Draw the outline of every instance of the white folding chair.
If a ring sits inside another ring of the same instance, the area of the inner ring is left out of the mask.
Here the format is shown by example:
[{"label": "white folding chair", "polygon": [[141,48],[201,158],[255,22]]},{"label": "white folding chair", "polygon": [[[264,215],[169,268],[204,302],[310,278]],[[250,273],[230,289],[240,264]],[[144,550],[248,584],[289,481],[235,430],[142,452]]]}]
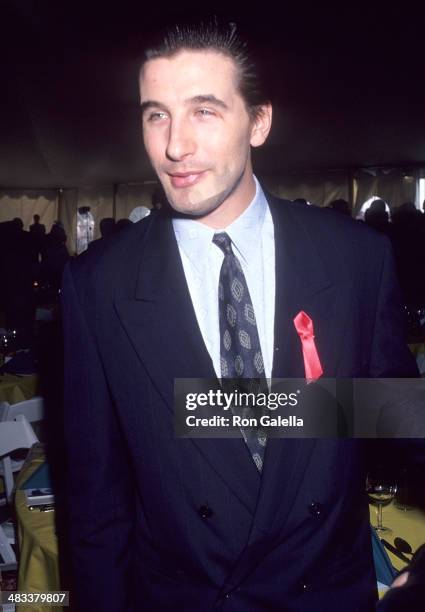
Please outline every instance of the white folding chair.
[{"label": "white folding chair", "polygon": [[5,571],[12,570],[16,568],[16,556],[11,544],[10,539],[7,535],[3,525],[0,525],[0,572]]},{"label": "white folding chair", "polygon": [[0,421],[4,420],[4,418],[5,410],[8,408],[9,404],[8,402],[0,402]]},{"label": "white folding chair", "polygon": [[0,465],[1,471],[4,481],[7,502],[11,500],[14,483],[13,474],[14,469],[10,455],[14,451],[20,449],[29,449],[38,439],[32,427],[24,415],[18,414],[14,421],[4,421],[0,422]]},{"label": "white folding chair", "polygon": [[28,422],[36,422],[44,419],[45,414],[44,401],[42,397],[37,396],[14,404],[9,404],[6,402],[0,403],[0,421],[10,421],[15,419],[17,415],[21,414],[25,416]]},{"label": "white folding chair", "polygon": [[[45,413],[44,401],[42,397],[36,396],[36,397],[13,404],[5,402],[0,404],[0,422],[11,421],[15,420],[19,415],[23,415],[29,423],[35,422],[43,420]],[[11,492],[13,487],[13,472],[18,472],[22,467],[23,461],[7,457],[0,462],[0,476],[3,476],[5,483],[6,499],[0,499],[0,506],[10,501]]]},{"label": "white folding chair", "polygon": [[[15,421],[6,421],[0,422],[0,460],[3,464],[6,493],[9,500],[13,489],[13,472],[8,466],[7,460],[12,452],[19,449],[29,449],[38,440],[30,424],[23,415],[18,415]],[[0,571],[10,570],[16,568],[16,556],[12,546],[14,542],[14,537],[13,533],[8,534],[6,530],[8,523],[0,524],[0,555],[2,559],[0,562]]]}]

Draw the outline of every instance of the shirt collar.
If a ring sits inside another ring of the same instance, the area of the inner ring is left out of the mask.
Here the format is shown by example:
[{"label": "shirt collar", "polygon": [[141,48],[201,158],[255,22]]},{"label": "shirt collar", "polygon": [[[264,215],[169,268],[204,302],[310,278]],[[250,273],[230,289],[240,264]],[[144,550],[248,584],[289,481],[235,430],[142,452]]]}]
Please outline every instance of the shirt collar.
[{"label": "shirt collar", "polygon": [[209,248],[215,247],[212,242],[214,234],[225,231],[231,238],[235,253],[238,257],[242,257],[247,265],[254,261],[258,258],[258,251],[252,246],[259,244],[261,231],[268,205],[265,195],[255,175],[256,193],[250,204],[244,212],[228,226],[219,230],[215,230],[196,220],[183,218],[173,218],[172,223],[178,244],[183,250],[194,266],[200,269],[207,256]]},{"label": "shirt collar", "polygon": [[258,252],[257,247],[260,241],[261,231],[268,206],[267,201],[261,186],[255,176],[256,192],[252,201],[246,210],[226,228],[221,231],[225,231],[230,237],[235,248],[235,254],[242,257],[247,265],[258,259]]}]

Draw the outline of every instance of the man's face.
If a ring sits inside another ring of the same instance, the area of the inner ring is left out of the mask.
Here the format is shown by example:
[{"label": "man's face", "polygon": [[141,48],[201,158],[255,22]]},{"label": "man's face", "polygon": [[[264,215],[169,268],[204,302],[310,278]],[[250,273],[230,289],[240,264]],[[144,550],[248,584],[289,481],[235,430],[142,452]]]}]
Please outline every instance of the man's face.
[{"label": "man's face", "polygon": [[237,80],[236,69],[232,60],[217,51],[183,51],[170,58],[161,58],[150,60],[144,65],[140,79],[140,91],[143,114],[143,131],[145,147],[151,162],[162,184],[170,204],[176,211],[195,216],[212,227],[224,227],[240,214],[249,204],[255,192],[250,155],[250,146],[257,146],[263,143],[270,129],[271,109],[265,106],[263,118],[255,122],[250,118],[243,100],[236,87]]}]

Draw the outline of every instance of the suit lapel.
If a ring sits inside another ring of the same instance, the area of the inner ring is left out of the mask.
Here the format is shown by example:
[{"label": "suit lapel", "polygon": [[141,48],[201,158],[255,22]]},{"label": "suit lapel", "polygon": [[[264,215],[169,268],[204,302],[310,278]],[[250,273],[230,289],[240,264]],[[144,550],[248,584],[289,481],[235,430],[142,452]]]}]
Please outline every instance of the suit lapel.
[{"label": "suit lapel", "polygon": [[275,348],[272,374],[274,378],[304,378],[305,374],[300,340],[294,326],[293,319],[303,309],[313,321],[316,344],[324,372],[323,376],[334,376],[340,348],[337,338],[342,338],[341,327],[345,323],[336,317],[345,311],[339,305],[341,295],[338,284],[344,279],[331,278],[330,272],[331,266],[323,258],[323,252],[327,249],[331,253],[330,245],[317,245],[314,234],[314,228],[304,223],[293,209],[296,205],[269,197],[269,202],[275,229],[276,271],[275,329]]},{"label": "suit lapel", "polygon": [[[305,378],[304,366],[300,340],[293,324],[294,317],[302,310],[312,317],[318,350],[325,376],[334,377],[341,343],[344,317],[338,321],[337,314],[343,313],[338,282],[329,276],[328,268],[322,258],[323,250],[316,247],[314,237],[293,211],[293,205],[268,196],[274,226],[275,242],[276,283],[274,339],[273,378]],[[248,543],[226,585],[226,589],[233,588],[250,573],[260,557],[276,540],[283,529],[302,481],[316,443],[315,439],[268,439],[257,507]]]},{"label": "suit lapel", "polygon": [[178,249],[170,220],[164,215],[159,215],[150,225],[139,255],[139,261],[135,262],[128,285],[122,293],[117,293],[115,302],[118,313],[129,334],[130,339],[139,357],[151,374],[152,380],[158,384],[158,390],[168,404],[172,403],[173,379],[177,377],[186,378],[215,377],[212,362],[203,342],[187,287]]},{"label": "suit lapel", "polygon": [[[301,344],[292,319],[303,309],[313,320],[317,348],[324,372],[324,377],[334,376],[338,351],[338,337],[342,338],[341,329],[342,321],[336,321],[336,312],[345,312],[341,307],[337,308],[339,299],[338,285],[329,275],[328,270],[308,230],[295,215],[292,203],[283,202],[270,197],[269,202],[274,224],[276,261],[275,340],[275,348],[273,368],[273,378],[305,378],[305,372]],[[256,519],[263,528],[281,525],[289,510],[315,443],[313,439],[271,439],[267,448]]]},{"label": "suit lapel", "polygon": [[[117,292],[115,306],[129,339],[158,392],[162,397],[170,411],[174,412],[173,384],[175,378],[189,378],[216,379],[214,368],[200,331],[186,281],[171,221],[165,214],[159,214],[151,222],[141,246],[139,259],[135,260],[133,269],[127,272],[128,279]],[[245,505],[253,512],[258,494],[259,476],[242,439],[196,439],[191,440],[207,460]]]}]

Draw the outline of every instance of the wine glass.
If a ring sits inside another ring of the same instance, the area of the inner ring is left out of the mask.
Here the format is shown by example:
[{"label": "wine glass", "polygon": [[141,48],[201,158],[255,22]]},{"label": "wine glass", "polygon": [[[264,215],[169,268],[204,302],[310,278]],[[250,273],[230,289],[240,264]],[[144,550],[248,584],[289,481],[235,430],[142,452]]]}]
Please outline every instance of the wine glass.
[{"label": "wine glass", "polygon": [[383,525],[382,514],[382,510],[383,506],[387,505],[391,502],[395,495],[397,490],[397,485],[389,476],[384,474],[381,472],[367,474],[366,487],[366,491],[372,503],[377,506],[377,524],[375,530],[379,532],[391,531],[391,529]]}]

